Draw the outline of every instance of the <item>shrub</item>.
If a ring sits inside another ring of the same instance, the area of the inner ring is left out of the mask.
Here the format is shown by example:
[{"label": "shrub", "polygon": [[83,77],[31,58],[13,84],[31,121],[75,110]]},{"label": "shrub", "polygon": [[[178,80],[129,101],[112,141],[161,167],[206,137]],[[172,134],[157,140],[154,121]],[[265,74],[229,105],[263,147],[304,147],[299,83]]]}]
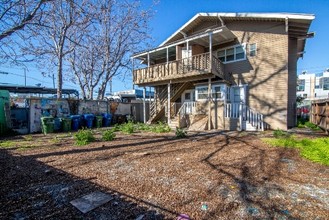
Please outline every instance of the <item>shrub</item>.
[{"label": "shrub", "polygon": [[82,129],[84,130],[79,130],[74,136],[76,142],[75,143],[80,146],[83,145],[85,145],[91,142],[95,141],[95,136],[94,138],[93,134],[91,130],[86,130]]},{"label": "shrub", "polygon": [[168,124],[167,124],[160,122],[158,124],[154,125],[151,127],[151,131],[157,133],[161,133],[170,132],[171,130],[171,129]]},{"label": "shrub", "polygon": [[122,131],[124,133],[129,134],[133,133],[135,129],[134,128],[134,124],[131,122],[130,122],[120,125],[120,131]]},{"label": "shrub", "polygon": [[143,131],[147,131],[151,130],[151,126],[150,125],[138,122],[138,123],[135,124],[136,130]]},{"label": "shrub", "polygon": [[107,130],[103,132],[102,136],[102,140],[107,141],[111,141],[115,138],[116,134],[115,134],[113,129],[109,129],[111,130]]},{"label": "shrub", "polygon": [[176,127],[176,131],[175,132],[176,138],[182,138],[186,137],[187,133],[184,129]]}]

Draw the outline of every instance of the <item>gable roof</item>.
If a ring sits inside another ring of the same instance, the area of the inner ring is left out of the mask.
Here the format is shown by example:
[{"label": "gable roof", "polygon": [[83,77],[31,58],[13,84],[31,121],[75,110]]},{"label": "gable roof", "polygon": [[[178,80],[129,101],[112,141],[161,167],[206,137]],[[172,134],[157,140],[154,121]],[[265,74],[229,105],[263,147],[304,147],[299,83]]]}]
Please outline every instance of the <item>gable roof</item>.
[{"label": "gable roof", "polygon": [[183,35],[194,27],[202,22],[212,20],[216,20],[220,22],[225,23],[225,21],[279,21],[283,22],[288,21],[289,27],[293,27],[298,26],[298,34],[304,34],[306,35],[312,20],[316,17],[312,14],[307,14],[285,13],[198,13],[169,37],[162,43],[158,46],[160,47],[180,39]]}]

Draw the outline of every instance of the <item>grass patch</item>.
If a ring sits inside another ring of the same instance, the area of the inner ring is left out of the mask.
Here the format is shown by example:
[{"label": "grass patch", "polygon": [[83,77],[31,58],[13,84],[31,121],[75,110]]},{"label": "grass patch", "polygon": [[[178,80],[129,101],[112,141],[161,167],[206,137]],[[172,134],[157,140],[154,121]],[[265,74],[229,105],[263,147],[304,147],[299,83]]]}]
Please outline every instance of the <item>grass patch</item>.
[{"label": "grass patch", "polygon": [[300,155],[305,158],[318,163],[329,166],[329,139],[328,137],[324,138],[308,139],[307,138],[301,139],[297,139],[293,136],[289,136],[287,137],[273,138],[269,138],[263,139],[263,141],[273,146],[292,148],[296,148],[300,150]]},{"label": "grass patch", "polygon": [[0,147],[3,148],[7,148],[16,147],[16,143],[12,141],[0,141]]},{"label": "grass patch", "polygon": [[320,130],[320,128],[316,125],[310,122],[309,121],[308,119],[300,118],[298,118],[297,121],[297,127],[300,128],[308,128],[314,131]]},{"label": "grass patch", "polygon": [[82,145],[86,145],[90,143],[91,142],[95,141],[95,138],[91,130],[87,130],[81,129],[83,130],[80,130],[74,135],[75,141],[76,144],[80,146]]},{"label": "grass patch", "polygon": [[170,132],[171,130],[171,128],[167,124],[160,122],[159,123],[150,125],[142,123],[134,123],[131,121],[128,122],[123,124],[117,125],[119,124],[115,124],[113,128],[113,131],[120,131],[123,133],[127,134],[131,134],[135,132],[136,131],[147,131],[157,133],[163,133]]}]

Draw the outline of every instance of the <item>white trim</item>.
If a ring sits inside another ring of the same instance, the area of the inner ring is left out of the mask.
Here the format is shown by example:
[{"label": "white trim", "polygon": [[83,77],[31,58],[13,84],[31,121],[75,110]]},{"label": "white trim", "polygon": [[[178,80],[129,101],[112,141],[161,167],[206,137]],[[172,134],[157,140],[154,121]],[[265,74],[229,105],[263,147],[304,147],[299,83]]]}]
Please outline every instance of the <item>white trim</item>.
[{"label": "white trim", "polygon": [[315,19],[315,15],[313,14],[303,14],[283,13],[198,13],[193,17],[165,40],[165,41],[160,44],[159,47],[163,46],[165,44],[173,37],[182,31],[196,19],[199,17],[219,17],[223,18],[227,17],[244,18],[249,18],[270,19],[268,18],[277,19],[281,19],[285,20],[286,18],[290,19],[303,20],[309,20],[311,21]]},{"label": "white trim", "polygon": [[[241,43],[243,44],[236,44],[231,46],[223,47],[225,48],[220,48],[217,50],[216,51],[216,56],[219,60],[218,53],[220,51],[221,51],[225,50],[225,58],[226,56],[226,50],[228,49],[234,48],[234,60],[230,61],[221,61],[225,64],[241,61],[246,60],[247,54],[246,47],[246,43]],[[235,50],[236,47],[240,47],[238,46],[242,46],[244,51],[244,57],[240,59],[236,59],[236,55]]]}]

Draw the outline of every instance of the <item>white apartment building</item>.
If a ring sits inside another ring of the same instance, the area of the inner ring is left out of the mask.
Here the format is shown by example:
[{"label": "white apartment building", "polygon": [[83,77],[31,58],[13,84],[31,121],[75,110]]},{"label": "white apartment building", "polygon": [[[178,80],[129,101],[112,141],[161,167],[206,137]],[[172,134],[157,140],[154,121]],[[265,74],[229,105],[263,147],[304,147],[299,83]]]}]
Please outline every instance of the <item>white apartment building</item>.
[{"label": "white apartment building", "polygon": [[324,99],[329,98],[329,69],[328,69],[319,75],[312,73],[303,73],[298,76],[297,89],[297,96],[301,96],[307,100]]}]

